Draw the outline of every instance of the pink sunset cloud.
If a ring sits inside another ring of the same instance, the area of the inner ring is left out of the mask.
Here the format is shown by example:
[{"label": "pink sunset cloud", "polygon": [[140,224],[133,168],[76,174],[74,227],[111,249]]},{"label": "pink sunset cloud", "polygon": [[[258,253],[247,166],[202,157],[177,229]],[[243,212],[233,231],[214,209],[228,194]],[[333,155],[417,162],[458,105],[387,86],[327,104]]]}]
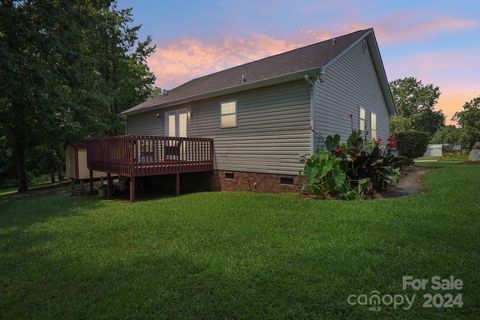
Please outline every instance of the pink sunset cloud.
[{"label": "pink sunset cloud", "polygon": [[[447,32],[478,27],[478,23],[467,19],[445,18],[423,19],[421,13],[399,12],[367,24],[362,22],[356,23],[346,23],[336,28],[303,29],[282,37],[272,35],[253,33],[242,36],[237,35],[225,36],[215,40],[206,41],[196,38],[182,38],[157,46],[156,52],[148,59],[149,66],[157,78],[156,85],[162,88],[169,89],[197,77],[289,50],[301,46],[331,38],[337,35],[371,27],[373,26],[381,47],[393,47],[427,40],[437,36],[443,36]],[[460,110],[464,103],[480,93],[479,88],[471,88],[472,79],[457,79],[458,71],[479,68],[480,64],[472,53],[452,50],[440,52],[427,52],[420,54],[410,55],[391,61],[386,61],[385,65],[390,80],[407,76],[413,76],[441,87],[442,94],[438,107],[445,111],[449,123],[454,112]]]},{"label": "pink sunset cloud", "polygon": [[448,18],[436,18],[425,21],[418,14],[404,13],[399,13],[373,23],[379,41],[386,44],[396,44],[408,42],[409,43],[422,41],[430,39],[436,36],[441,36],[443,32],[447,32],[475,28],[480,24],[476,21],[466,19]]},{"label": "pink sunset cloud", "polygon": [[150,67],[157,77],[157,85],[161,87],[165,86],[170,87],[176,86],[193,78],[238,65],[289,50],[299,46],[288,39],[277,38],[259,34],[251,34],[248,38],[236,37],[226,37],[217,42],[203,42],[198,39],[189,38],[181,39],[163,46],[157,47],[156,52],[149,58],[148,62]]}]

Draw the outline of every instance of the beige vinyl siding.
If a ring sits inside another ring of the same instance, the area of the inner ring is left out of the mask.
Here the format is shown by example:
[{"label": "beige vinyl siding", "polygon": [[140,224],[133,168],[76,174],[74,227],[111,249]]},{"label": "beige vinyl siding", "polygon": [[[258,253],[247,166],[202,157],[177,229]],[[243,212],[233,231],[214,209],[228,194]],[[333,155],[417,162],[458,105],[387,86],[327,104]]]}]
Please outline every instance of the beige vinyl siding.
[{"label": "beige vinyl siding", "polygon": [[[310,135],[308,129],[310,122],[310,88],[306,81],[302,80],[269,87],[247,91],[192,103],[166,109],[161,109],[127,117],[128,134],[145,135],[164,135],[164,112],[178,108],[190,108],[191,114],[187,127],[188,137],[213,137],[215,149],[215,165],[218,170],[226,170],[271,173],[296,175],[303,167],[299,157],[310,153]],[[233,100],[237,101],[237,126],[232,128],[221,128],[220,114],[220,103]],[[163,114],[161,119],[156,118],[157,113]]]},{"label": "beige vinyl siding", "polygon": [[[361,41],[328,67],[321,83],[318,79],[315,85],[315,110],[314,117],[316,130],[322,138],[337,133],[341,135],[342,140],[346,140],[351,131],[349,113],[353,115],[353,128],[358,130],[359,122],[359,108],[366,108],[365,122],[369,132],[371,127],[371,112],[376,113],[377,121],[377,137],[382,137],[384,141],[389,134],[389,114],[383,94],[369,51],[364,54]],[[315,147],[321,146],[321,138],[317,136],[315,140]]]}]

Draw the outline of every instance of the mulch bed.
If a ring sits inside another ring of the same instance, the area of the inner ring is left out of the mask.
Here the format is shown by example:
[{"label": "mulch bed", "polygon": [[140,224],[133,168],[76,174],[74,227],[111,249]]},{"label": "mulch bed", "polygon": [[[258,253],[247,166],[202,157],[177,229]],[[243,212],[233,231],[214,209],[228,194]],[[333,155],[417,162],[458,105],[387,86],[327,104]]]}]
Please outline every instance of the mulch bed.
[{"label": "mulch bed", "polygon": [[406,166],[401,169],[400,182],[395,186],[390,187],[387,191],[377,194],[377,198],[394,197],[410,195],[420,193],[425,191],[425,188],[423,184],[422,179],[423,175],[427,172],[434,169],[438,169],[438,167],[414,166]]}]

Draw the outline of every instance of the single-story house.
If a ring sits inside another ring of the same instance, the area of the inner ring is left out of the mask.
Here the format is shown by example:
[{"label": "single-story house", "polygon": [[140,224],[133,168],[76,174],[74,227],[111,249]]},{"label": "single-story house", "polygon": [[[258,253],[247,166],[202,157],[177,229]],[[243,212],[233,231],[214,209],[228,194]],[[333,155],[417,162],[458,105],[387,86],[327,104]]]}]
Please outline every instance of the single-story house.
[{"label": "single-story house", "polygon": [[[125,158],[129,158],[129,165],[139,164],[139,168],[124,170],[129,177],[177,173],[177,186],[180,172],[195,172],[189,164],[193,153],[203,152],[203,156],[197,157],[199,171],[212,170],[216,188],[221,190],[283,191],[296,190],[301,183],[299,173],[303,168],[305,159],[317,148],[321,147],[325,136],[339,133],[344,141],[352,130],[350,114],[353,120],[353,127],[368,131],[369,138],[389,137],[389,118],[396,113],[388,82],[373,29],[362,30],[251,62],[194,79],[121,113],[126,119],[126,137],[116,143],[126,150],[131,147],[132,153],[119,152]],[[104,139],[100,141],[92,141],[91,149],[98,154],[90,159],[90,169],[123,171],[123,167],[117,163],[115,168],[104,165],[107,155],[98,153],[99,144],[106,148]],[[183,162],[183,169],[171,167],[174,160]],[[162,169],[154,170],[152,165],[164,165]]]}]

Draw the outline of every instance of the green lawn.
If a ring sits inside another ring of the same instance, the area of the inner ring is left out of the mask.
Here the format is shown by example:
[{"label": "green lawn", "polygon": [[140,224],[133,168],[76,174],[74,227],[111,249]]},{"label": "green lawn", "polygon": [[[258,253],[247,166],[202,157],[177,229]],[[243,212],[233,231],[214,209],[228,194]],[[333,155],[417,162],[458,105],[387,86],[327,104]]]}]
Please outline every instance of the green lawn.
[{"label": "green lawn", "polygon": [[[11,319],[126,318],[130,319],[215,318],[305,318],[338,319],[343,318],[472,319],[480,313],[480,165],[451,164],[427,173],[425,180],[428,194],[371,201],[321,201],[302,199],[294,194],[204,193],[132,203],[63,196],[0,197],[0,318]],[[422,309],[423,294],[432,290],[420,291],[412,308],[408,311],[387,306],[376,313],[365,306],[349,305],[346,298],[352,294],[368,294],[375,289],[382,294],[414,294],[412,290],[402,291],[402,278],[405,274],[420,278],[455,276],[463,280],[463,307],[451,309]]]}]

